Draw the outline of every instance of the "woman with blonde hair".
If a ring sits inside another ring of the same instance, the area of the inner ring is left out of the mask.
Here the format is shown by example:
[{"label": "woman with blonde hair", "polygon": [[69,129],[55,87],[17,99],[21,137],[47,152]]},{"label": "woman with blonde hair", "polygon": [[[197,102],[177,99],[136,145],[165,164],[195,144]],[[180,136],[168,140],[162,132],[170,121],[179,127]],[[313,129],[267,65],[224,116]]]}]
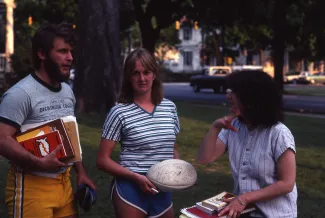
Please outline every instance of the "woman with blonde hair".
[{"label": "woman with blonde hair", "polygon": [[[118,102],[109,112],[103,127],[102,136],[100,147],[97,158],[97,168],[114,176],[111,188],[111,196],[117,218],[128,217],[140,218],[145,217],[158,217],[169,218],[173,217],[172,198],[171,193],[161,192],[149,181],[145,175],[148,169],[153,165],[161,161],[169,159],[178,158],[178,154],[176,148],[176,136],[180,130],[178,118],[175,104],[163,97],[162,84],[159,73],[159,68],[156,59],[146,49],[140,48],[131,52],[126,59],[124,65],[124,72],[121,90]],[[121,152],[119,158],[119,163],[112,160],[111,155],[117,142],[121,143]]]}]

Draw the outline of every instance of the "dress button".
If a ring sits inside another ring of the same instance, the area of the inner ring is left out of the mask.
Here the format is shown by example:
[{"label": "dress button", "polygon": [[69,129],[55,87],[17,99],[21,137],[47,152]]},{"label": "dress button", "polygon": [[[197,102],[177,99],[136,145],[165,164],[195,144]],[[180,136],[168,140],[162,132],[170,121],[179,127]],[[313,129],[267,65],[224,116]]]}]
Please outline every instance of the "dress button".
[{"label": "dress button", "polygon": [[246,164],[244,161],[242,165],[245,166]]},{"label": "dress button", "polygon": [[242,177],[242,180],[246,180],[246,177]]},{"label": "dress button", "polygon": [[251,149],[247,148],[246,147],[246,151],[249,151]]}]

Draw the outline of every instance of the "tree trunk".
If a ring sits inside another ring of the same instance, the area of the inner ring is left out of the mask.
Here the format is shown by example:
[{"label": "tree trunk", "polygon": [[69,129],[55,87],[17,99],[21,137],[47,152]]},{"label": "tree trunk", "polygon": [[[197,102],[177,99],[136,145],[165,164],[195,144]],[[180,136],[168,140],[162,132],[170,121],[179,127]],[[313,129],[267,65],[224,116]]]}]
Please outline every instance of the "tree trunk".
[{"label": "tree trunk", "polygon": [[259,49],[260,57],[260,65],[264,67],[265,67],[266,63],[265,65],[265,57],[264,50],[263,49]]},{"label": "tree trunk", "polygon": [[78,35],[77,58],[77,66],[74,90],[77,98],[77,106],[79,110],[87,112],[96,111],[100,111],[105,105],[107,110],[115,104],[120,84],[121,65],[119,31],[119,0],[103,0],[97,1],[79,0],[79,14]]},{"label": "tree trunk", "polygon": [[142,46],[147,49],[147,50],[153,54],[154,54],[156,41],[158,40],[160,33],[160,29],[158,26],[154,29],[151,22],[152,16],[151,14],[147,13],[145,13],[141,4],[142,1],[133,0],[133,2],[136,14],[136,18],[139,23],[139,24],[141,35]]},{"label": "tree trunk", "polygon": [[308,72],[313,73],[314,73],[314,62],[310,62],[308,65]]},{"label": "tree trunk", "polygon": [[296,61],[296,65],[295,70],[296,72],[300,72],[304,70],[302,69],[303,65],[301,60],[298,61]]},{"label": "tree trunk", "polygon": [[154,54],[155,50],[155,45],[160,33],[160,30],[158,29],[153,29],[151,22],[147,22],[146,20],[144,21],[140,21],[139,23],[141,34],[142,46],[147,49],[147,50],[153,54]]},{"label": "tree trunk", "polygon": [[[274,34],[272,47],[273,51],[274,71],[274,78],[277,85],[281,93],[281,109],[283,106],[283,100],[282,96],[283,92],[283,70],[284,62],[285,40],[285,32],[286,14],[287,4],[282,0],[276,0],[275,3],[274,7],[273,22],[273,32]],[[284,119],[284,117],[281,118]]]},{"label": "tree trunk", "polygon": [[222,66],[223,60],[222,53],[220,51],[220,37],[217,33],[216,30],[214,30],[212,31],[213,35],[213,42],[215,46],[215,54],[217,62],[218,67],[219,66]]}]

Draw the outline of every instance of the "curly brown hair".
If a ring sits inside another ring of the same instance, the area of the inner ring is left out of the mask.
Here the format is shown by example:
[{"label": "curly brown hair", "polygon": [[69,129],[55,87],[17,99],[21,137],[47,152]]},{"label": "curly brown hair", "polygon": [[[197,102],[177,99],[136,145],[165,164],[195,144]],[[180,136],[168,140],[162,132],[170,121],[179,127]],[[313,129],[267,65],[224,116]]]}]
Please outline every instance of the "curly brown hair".
[{"label": "curly brown hair", "polygon": [[127,57],[124,63],[124,70],[121,88],[118,100],[119,103],[133,103],[134,99],[134,95],[132,86],[130,80],[135,67],[136,61],[140,61],[144,68],[150,71],[154,74],[155,78],[152,85],[151,94],[152,104],[157,105],[162,101],[163,97],[163,91],[161,77],[160,79],[159,67],[155,58],[150,52],[143,48],[137,48],[130,53]]},{"label": "curly brown hair", "polygon": [[75,44],[76,40],[76,36],[73,29],[71,24],[65,22],[58,24],[45,24],[38,29],[32,39],[32,55],[34,68],[38,71],[41,65],[41,61],[38,55],[38,51],[43,51],[47,56],[53,47],[53,43],[55,38],[59,37],[64,39],[64,41],[72,46]]},{"label": "curly brown hair", "polygon": [[249,70],[245,71],[234,72],[227,77],[228,86],[238,97],[244,107],[243,116],[251,122],[253,126],[261,125],[267,127],[269,127],[275,124],[281,120],[281,96],[276,84],[270,75],[262,71]]}]

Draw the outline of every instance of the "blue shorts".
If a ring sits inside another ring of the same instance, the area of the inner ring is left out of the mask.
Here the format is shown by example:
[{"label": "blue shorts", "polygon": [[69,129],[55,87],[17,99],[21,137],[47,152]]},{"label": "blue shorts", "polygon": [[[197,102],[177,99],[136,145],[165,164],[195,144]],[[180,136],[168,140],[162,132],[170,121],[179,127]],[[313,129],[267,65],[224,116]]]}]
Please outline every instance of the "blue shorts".
[{"label": "blue shorts", "polygon": [[118,195],[123,201],[131,206],[136,208],[145,213],[149,217],[158,217],[162,215],[170,209],[173,205],[172,200],[172,193],[168,192],[160,192],[154,195],[150,194],[144,193],[138,185],[134,182],[130,180],[123,178],[116,178],[112,181],[111,190],[111,199],[112,199],[114,187]]}]

